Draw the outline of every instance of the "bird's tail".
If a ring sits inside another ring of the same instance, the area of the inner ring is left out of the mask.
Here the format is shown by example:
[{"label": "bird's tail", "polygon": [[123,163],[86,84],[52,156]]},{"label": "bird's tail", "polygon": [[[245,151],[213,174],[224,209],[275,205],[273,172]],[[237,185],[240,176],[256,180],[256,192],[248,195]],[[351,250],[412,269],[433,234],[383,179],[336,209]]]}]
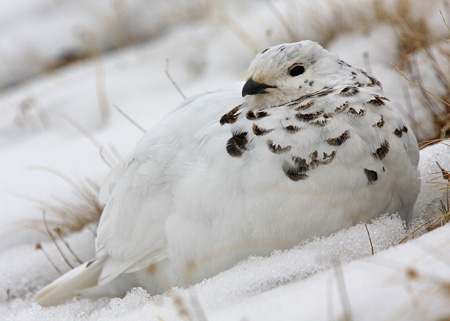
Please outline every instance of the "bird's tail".
[{"label": "bird's tail", "polygon": [[87,262],[70,271],[54,281],[39,291],[34,298],[37,303],[42,306],[50,306],[59,304],[76,296],[78,292],[84,289],[96,286],[103,264],[103,260],[99,260],[92,262]]}]

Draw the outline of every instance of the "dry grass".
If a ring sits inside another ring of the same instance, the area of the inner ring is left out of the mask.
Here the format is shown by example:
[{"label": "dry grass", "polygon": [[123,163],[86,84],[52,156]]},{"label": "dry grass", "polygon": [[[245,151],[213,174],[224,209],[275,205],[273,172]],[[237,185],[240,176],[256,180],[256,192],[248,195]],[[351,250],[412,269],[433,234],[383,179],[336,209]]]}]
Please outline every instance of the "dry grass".
[{"label": "dry grass", "polygon": [[[308,23],[311,28],[307,34],[295,27],[298,17],[292,14],[296,10],[286,0],[285,11],[281,10],[272,0],[268,0],[263,2],[272,13],[274,18],[283,26],[286,37],[274,41],[286,41],[295,42],[307,39],[315,40],[325,47],[342,34],[357,33],[367,34],[382,23],[405,29],[398,33],[402,41],[401,50],[412,50],[408,44],[408,35],[428,40],[429,38],[425,37],[427,29],[420,28],[427,28],[425,13],[419,21],[411,14],[403,14],[411,12],[409,0],[396,0],[394,13],[389,7],[388,0],[369,0],[357,5],[351,5],[349,1],[330,1],[323,5],[302,3],[297,11],[308,11]],[[219,2],[214,0],[206,0],[205,11],[207,15],[215,17],[227,28],[246,46],[255,53],[262,49],[259,43],[232,17],[228,15]],[[270,28],[266,33],[271,34]],[[438,0],[430,0],[431,3]]]},{"label": "dry grass", "polygon": [[[411,64],[408,69],[411,81],[403,74],[404,77],[409,81],[417,95],[424,109],[432,120],[434,131],[427,139],[428,140],[448,137],[448,132],[450,128],[450,50],[448,46],[444,43],[439,43],[430,48],[423,50],[422,57],[422,64],[426,63],[437,81],[436,88],[432,89],[427,89],[422,78],[419,64]],[[439,90],[439,94],[432,93]],[[418,123],[419,126],[423,124]]]},{"label": "dry grass", "polygon": [[371,253],[373,257],[374,255],[374,249],[372,240],[369,230],[367,226],[367,224],[365,224],[365,228],[367,232],[371,248]]},{"label": "dry grass", "polygon": [[34,169],[42,170],[59,177],[71,187],[75,198],[71,200],[56,198],[51,201],[46,201],[22,195],[18,196],[28,200],[36,204],[45,214],[43,218],[30,220],[22,224],[23,227],[30,228],[52,237],[51,232],[60,237],[67,234],[81,230],[90,224],[97,223],[103,209],[103,205],[98,201],[99,188],[98,184],[89,179],[73,179],[64,174],[53,169],[42,167]]},{"label": "dry grass", "polygon": [[[438,142],[442,139],[449,137],[447,133],[450,128],[450,104],[447,102],[450,101],[450,77],[444,69],[447,69],[450,64],[450,51],[440,56],[448,61],[443,65],[436,63],[435,57],[429,49],[425,50],[426,57],[431,64],[432,71],[440,83],[441,87],[445,88],[444,95],[438,95],[425,88],[425,86],[417,66],[411,65],[409,69],[411,75],[411,79],[398,67],[395,64],[391,63],[404,78],[408,81],[411,86],[412,90],[418,94],[423,109],[428,115],[427,120],[430,119],[434,129],[431,133],[428,134],[426,141],[420,141],[420,143],[428,145],[432,142]],[[413,124],[416,129],[424,126],[423,122],[416,122]]]},{"label": "dry grass", "polygon": [[300,35],[296,30],[292,30],[292,24],[269,0],[269,8],[286,29],[291,41],[298,41],[315,35],[317,41],[326,47],[337,38],[343,34],[366,34],[383,25],[389,26],[395,31],[396,44],[395,48],[400,66],[404,67],[410,63],[410,55],[422,49],[427,48],[440,39],[430,27],[428,20],[429,15],[432,9],[438,2],[437,0],[428,0],[419,15],[413,8],[412,0],[367,0],[356,3],[349,1],[328,1],[325,6],[317,6],[311,7],[309,16],[313,17],[309,22],[312,28],[312,33],[308,35]]},{"label": "dry grass", "polygon": [[187,98],[185,94],[182,91],[178,85],[172,77],[169,72],[169,59],[166,59],[166,63],[165,74],[166,76],[169,80],[173,86],[175,88],[182,98],[184,100]]},{"label": "dry grass", "polygon": [[[55,175],[71,186],[75,199],[71,200],[58,198],[55,197],[52,201],[47,201],[24,195],[15,195],[30,201],[39,207],[42,212],[42,219],[30,219],[21,224],[20,227],[34,230],[48,236],[62,258],[69,268],[74,269],[73,263],[82,264],[82,261],[72,249],[68,242],[64,239],[65,235],[80,231],[93,224],[97,224],[103,210],[103,205],[98,201],[99,187],[96,183],[89,179],[72,179],[62,173],[50,168],[42,167],[35,167],[34,169],[48,172],[49,173]],[[37,243],[34,248],[41,251],[58,274],[62,275],[61,271],[53,261],[41,244]],[[91,231],[95,235],[96,231]]]},{"label": "dry grass", "polygon": [[415,227],[408,235],[399,242],[399,244],[403,243],[410,239],[414,238],[437,228],[445,225],[450,222],[450,173],[446,170],[436,161],[436,164],[440,171],[432,174],[434,176],[429,183],[430,183],[432,187],[439,191],[445,191],[446,197],[444,201],[440,200],[440,206],[438,209],[439,214],[432,218]]},{"label": "dry grass", "polygon": [[383,23],[393,27],[396,33],[397,53],[398,58],[401,68],[411,64],[410,55],[428,47],[440,39],[430,27],[428,22],[428,18],[431,8],[438,2],[434,0],[427,1],[428,7],[424,7],[424,11],[418,16],[415,13],[412,6],[411,0],[395,0],[392,7],[388,9],[387,1],[371,0],[372,9],[375,13],[376,23]]}]

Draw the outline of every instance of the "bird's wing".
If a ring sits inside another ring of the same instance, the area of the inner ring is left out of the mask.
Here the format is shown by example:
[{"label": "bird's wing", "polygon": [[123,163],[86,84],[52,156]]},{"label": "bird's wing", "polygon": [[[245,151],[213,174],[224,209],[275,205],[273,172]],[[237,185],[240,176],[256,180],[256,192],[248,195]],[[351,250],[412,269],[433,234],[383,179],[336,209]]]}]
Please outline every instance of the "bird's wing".
[{"label": "bird's wing", "polygon": [[206,93],[189,99],[146,133],[131,154],[116,168],[112,171],[102,191],[102,196],[107,202],[100,220],[96,242],[97,250],[97,257],[107,257],[100,279],[106,282],[123,272],[130,272],[160,261],[166,257],[165,248],[166,248],[165,223],[173,210],[173,188],[185,174],[182,164],[194,163],[201,156],[202,146],[216,135],[223,135],[229,133],[229,129],[219,124],[220,117],[236,105],[242,103],[240,92],[243,83],[238,83],[218,91]]}]

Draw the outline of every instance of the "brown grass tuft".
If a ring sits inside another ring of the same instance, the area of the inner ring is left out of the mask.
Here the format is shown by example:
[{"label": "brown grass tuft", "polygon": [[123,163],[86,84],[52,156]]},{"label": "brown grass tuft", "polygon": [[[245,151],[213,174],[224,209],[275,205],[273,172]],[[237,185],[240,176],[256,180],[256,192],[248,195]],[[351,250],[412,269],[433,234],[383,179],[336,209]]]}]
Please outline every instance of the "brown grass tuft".
[{"label": "brown grass tuft", "polygon": [[[390,26],[395,31],[396,45],[396,51],[398,59],[398,63],[401,67],[405,67],[411,63],[411,54],[428,47],[440,39],[429,26],[428,19],[429,13],[433,7],[437,2],[437,0],[430,0],[424,5],[420,14],[416,13],[411,0],[367,0],[360,4],[354,5],[349,1],[337,1],[328,3],[327,6],[328,13],[324,14],[323,7],[312,8],[312,14],[315,18],[310,21],[312,28],[312,34],[316,35],[316,40],[326,47],[339,36],[343,34],[368,34],[373,30],[383,25]],[[302,39],[297,38],[292,41],[297,41]],[[289,34],[294,34],[288,30]]]},{"label": "brown grass tuft", "polygon": [[22,195],[17,196],[31,201],[40,207],[46,213],[45,220],[41,219],[37,219],[29,220],[21,225],[24,227],[30,228],[47,235],[54,232],[60,238],[67,234],[81,230],[90,224],[97,223],[103,210],[103,206],[98,199],[99,191],[99,185],[89,179],[72,179],[62,173],[50,168],[41,167],[36,169],[46,171],[59,177],[72,187],[76,199],[72,200],[54,198],[54,201],[46,201]]},{"label": "brown grass tuft", "polygon": [[437,2],[433,0],[428,1],[428,6],[418,17],[413,11],[411,0],[396,0],[390,8],[386,1],[372,0],[371,5],[372,9],[375,14],[376,23],[382,23],[393,27],[396,32],[397,47],[396,49],[400,66],[404,67],[411,64],[410,55],[422,49],[427,48],[439,39],[431,29],[428,22],[428,16],[431,6]]}]

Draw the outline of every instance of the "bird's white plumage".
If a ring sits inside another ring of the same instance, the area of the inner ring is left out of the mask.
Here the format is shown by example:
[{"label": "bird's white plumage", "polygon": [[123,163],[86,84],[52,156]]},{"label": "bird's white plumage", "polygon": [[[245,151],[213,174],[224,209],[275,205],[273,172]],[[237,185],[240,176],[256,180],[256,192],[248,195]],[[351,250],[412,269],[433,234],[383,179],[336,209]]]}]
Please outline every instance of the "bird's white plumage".
[{"label": "bird's white plumage", "polygon": [[[265,255],[276,249],[286,249],[314,236],[326,235],[362,221],[368,221],[381,214],[398,212],[405,220],[409,219],[419,190],[417,142],[412,132],[382,93],[381,86],[376,79],[342,61],[312,41],[270,47],[258,55],[249,67],[249,79],[242,92],[243,82],[189,99],[148,132],[132,152],[110,175],[102,192],[106,205],[99,224],[96,242],[97,254],[91,264],[81,266],[39,292],[35,299],[42,305],[56,304],[79,293],[90,296],[121,295],[133,286],[143,286],[153,293],[160,292],[171,286],[182,286],[199,281],[230,267],[250,254]],[[301,66],[300,75],[292,72],[294,66]]]}]

